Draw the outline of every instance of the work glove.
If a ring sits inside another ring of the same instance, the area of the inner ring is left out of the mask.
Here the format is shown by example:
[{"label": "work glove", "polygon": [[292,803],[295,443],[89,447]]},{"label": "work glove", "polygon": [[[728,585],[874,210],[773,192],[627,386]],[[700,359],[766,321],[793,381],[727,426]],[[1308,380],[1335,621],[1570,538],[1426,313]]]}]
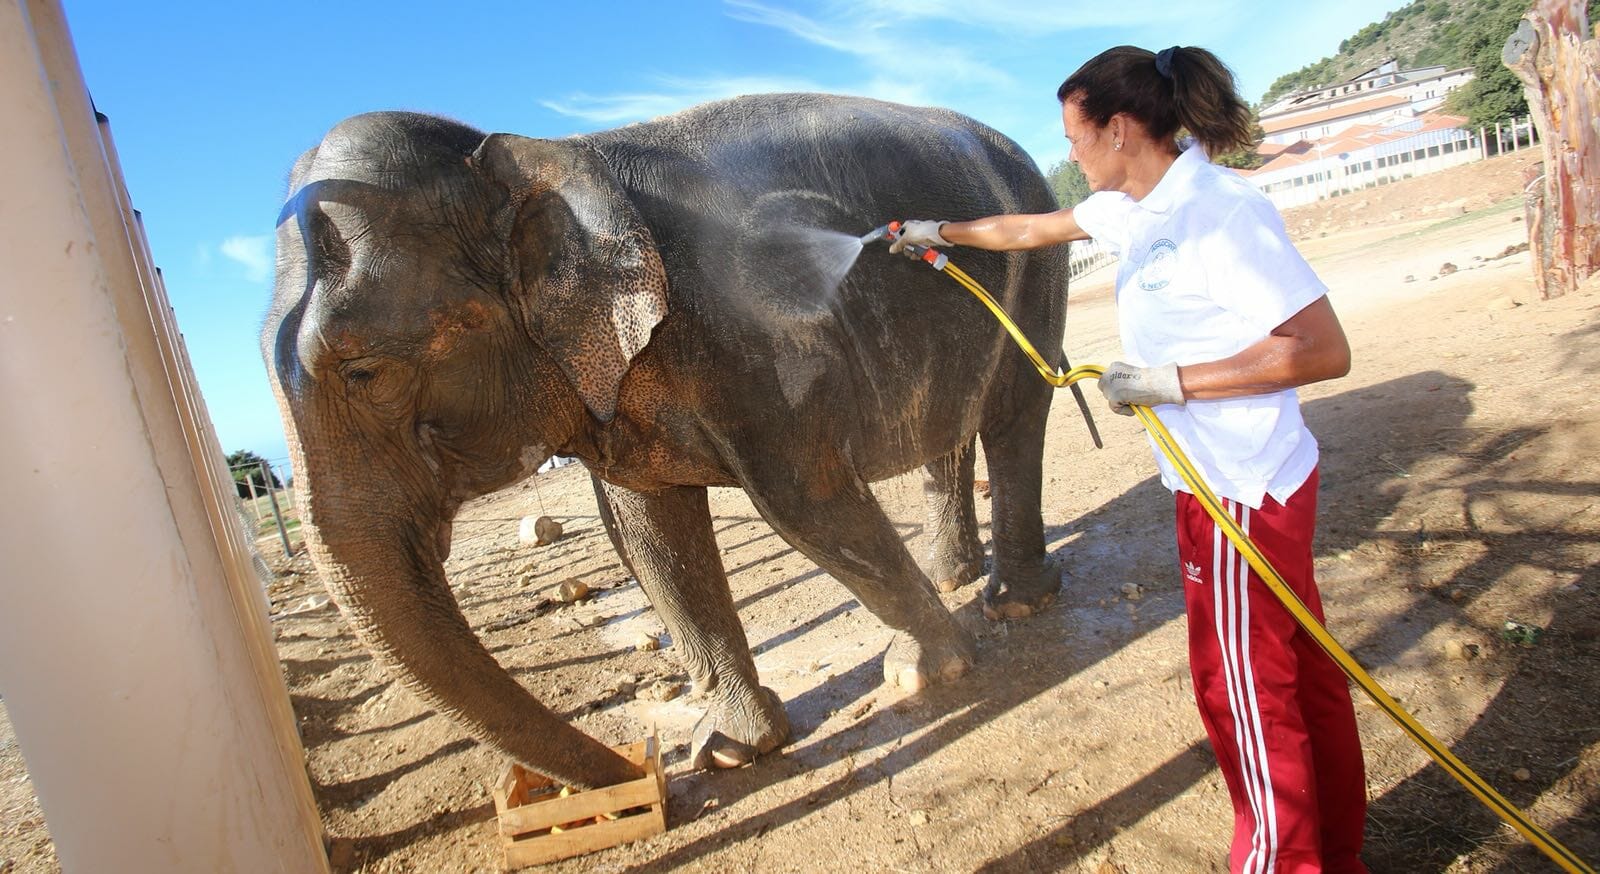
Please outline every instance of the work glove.
[{"label": "work glove", "polygon": [[941,227],[948,222],[933,220],[908,220],[903,223],[900,236],[891,243],[889,251],[896,254],[901,253],[907,245],[932,246],[948,246],[952,244],[940,235]]},{"label": "work glove", "polygon": [[1121,415],[1133,415],[1131,404],[1152,407],[1162,404],[1184,405],[1185,401],[1180,384],[1177,365],[1168,364],[1151,367],[1138,367],[1118,361],[1110,364],[1098,380],[1098,385],[1114,412]]}]

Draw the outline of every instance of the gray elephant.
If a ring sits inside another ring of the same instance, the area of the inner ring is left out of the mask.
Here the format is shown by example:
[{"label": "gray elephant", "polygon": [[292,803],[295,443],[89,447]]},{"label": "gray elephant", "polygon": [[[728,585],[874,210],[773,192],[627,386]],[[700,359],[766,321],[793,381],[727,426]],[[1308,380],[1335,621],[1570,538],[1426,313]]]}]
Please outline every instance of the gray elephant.
[{"label": "gray elephant", "polygon": [[[663,621],[708,710],[694,734],[696,764],[737,765],[784,743],[790,730],[780,700],[760,685],[714,539],[706,487],[740,486],[779,535],[833,576],[898,635],[883,659],[886,678],[911,689],[961,676],[976,648],[934,592],[976,579],[984,568],[972,497],[975,435],[982,437],[992,483],[994,554],[985,612],[1017,617],[1049,603],[1060,581],[1045,552],[1040,507],[1041,453],[1051,390],[974,298],[929,268],[873,247],[843,277],[805,228],[861,233],[890,216],[1038,212],[1055,208],[1053,196],[1032,162],[1006,137],[952,112],[819,94],[744,97],[593,135],[553,141],[484,133],[438,117],[387,111],[343,120],[295,164],[278,232],[276,294],[261,338],[304,494],[310,552],[343,612],[366,645],[430,705],[529,767],[576,786],[604,785],[635,776],[633,767],[547,710],[495,662],[464,621],[442,571],[460,504],[529,476],[554,453],[579,457],[593,474],[606,529]],[[1039,347],[1059,357],[1067,281],[1065,249],[1028,254],[960,253],[961,266],[995,293]],[[932,552],[919,570],[868,485],[923,466]]]}]

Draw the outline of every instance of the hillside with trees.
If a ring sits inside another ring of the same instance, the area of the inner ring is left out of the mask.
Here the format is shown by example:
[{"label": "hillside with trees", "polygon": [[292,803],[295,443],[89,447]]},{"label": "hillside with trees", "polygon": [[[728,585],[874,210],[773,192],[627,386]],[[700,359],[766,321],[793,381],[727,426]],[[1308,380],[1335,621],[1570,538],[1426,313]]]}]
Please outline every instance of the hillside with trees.
[{"label": "hillside with trees", "polygon": [[[1527,113],[1521,85],[1500,61],[1500,50],[1520,19],[1532,6],[1532,0],[1413,0],[1342,41],[1338,53],[1278,78],[1260,100],[1263,106],[1286,94],[1344,81],[1393,57],[1404,69],[1442,64],[1448,68],[1472,67],[1476,77],[1472,83],[1451,95],[1448,110],[1468,117],[1470,125],[1485,125]],[[1588,13],[1592,23],[1600,12],[1600,0],[1589,0]]]}]

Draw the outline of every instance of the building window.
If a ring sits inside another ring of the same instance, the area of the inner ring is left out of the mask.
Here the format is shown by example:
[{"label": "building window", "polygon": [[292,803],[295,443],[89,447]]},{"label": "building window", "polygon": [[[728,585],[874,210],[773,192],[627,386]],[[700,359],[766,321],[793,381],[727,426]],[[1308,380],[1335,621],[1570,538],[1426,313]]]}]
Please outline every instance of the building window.
[{"label": "building window", "polygon": [[1442,144],[1442,151],[1445,155],[1453,152],[1455,147],[1454,141],[1448,141]]},{"label": "building window", "polygon": [[1370,171],[1373,169],[1373,161],[1367,161],[1362,163],[1362,167],[1361,168],[1363,172]]},{"label": "building window", "polygon": [[1425,156],[1425,150],[1420,148],[1413,151],[1412,155],[1415,160],[1422,160]]},{"label": "building window", "polygon": [[1441,154],[1440,147],[1436,145],[1428,148],[1427,153],[1429,157],[1437,157]]}]

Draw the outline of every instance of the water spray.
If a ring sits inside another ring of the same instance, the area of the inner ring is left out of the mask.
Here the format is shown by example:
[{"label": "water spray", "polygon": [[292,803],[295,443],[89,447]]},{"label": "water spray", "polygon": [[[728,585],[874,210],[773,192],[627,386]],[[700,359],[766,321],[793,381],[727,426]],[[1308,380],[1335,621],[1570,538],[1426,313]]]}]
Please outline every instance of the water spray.
[{"label": "water spray", "polygon": [[[1300,625],[1341,669],[1392,720],[1438,764],[1486,806],[1564,870],[1576,874],[1597,874],[1593,869],[1490,786],[1435,737],[1378,684],[1332,636],[1286,583],[1264,554],[1233,519],[1153,410],[1147,406],[1131,405],[1135,415],[1225,536],[1231,541],[1270,590]],[[934,248],[908,244],[900,251],[909,258],[922,262],[954,279],[987,307],[1047,382],[1056,388],[1071,387],[1082,406],[1084,402],[1077,381],[1100,377],[1105,367],[1091,364],[1063,370],[1051,368],[1002,307],[981,285]],[[860,237],[863,248],[873,242],[895,243],[901,235],[903,224],[895,220]]]}]

